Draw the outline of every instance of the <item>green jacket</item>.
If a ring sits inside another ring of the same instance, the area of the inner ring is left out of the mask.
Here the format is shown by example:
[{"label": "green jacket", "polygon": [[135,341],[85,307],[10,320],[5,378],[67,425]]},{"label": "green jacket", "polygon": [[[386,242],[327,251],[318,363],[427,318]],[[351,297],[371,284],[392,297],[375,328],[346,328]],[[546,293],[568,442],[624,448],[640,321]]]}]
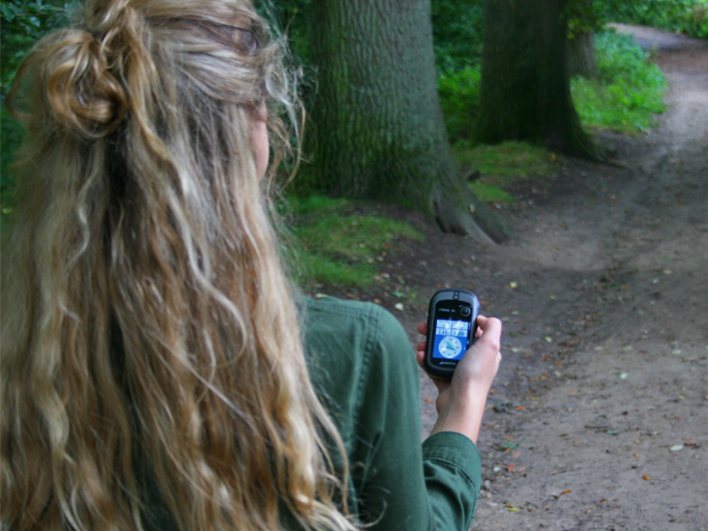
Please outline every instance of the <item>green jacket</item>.
[{"label": "green jacket", "polygon": [[[366,531],[415,531],[422,530],[467,531],[471,525],[481,481],[481,461],[475,445],[463,435],[450,432],[436,434],[421,444],[421,425],[419,401],[419,372],[406,334],[396,319],[380,307],[370,303],[346,302],[331,297],[317,300],[306,299],[304,303],[305,344],[310,375],[318,394],[333,418],[342,437],[350,465],[349,498],[350,512],[366,523],[376,522]],[[149,473],[149,467],[137,466],[142,501],[148,509],[143,514],[143,526],[150,531],[178,529]],[[283,527],[297,529],[298,525],[284,507]],[[117,352],[123,352],[119,341],[115,346]],[[336,452],[331,451],[333,459],[337,465]]]},{"label": "green jacket", "polygon": [[343,439],[350,464],[351,480],[350,510],[364,522],[376,522],[368,529],[385,531],[454,530],[467,531],[472,522],[481,481],[481,461],[475,445],[465,436],[451,432],[438,433],[421,443],[421,425],[419,399],[419,373],[409,341],[400,323],[388,312],[376,305],[326,297],[318,300],[306,299],[305,343],[312,380],[323,402],[333,418]]}]

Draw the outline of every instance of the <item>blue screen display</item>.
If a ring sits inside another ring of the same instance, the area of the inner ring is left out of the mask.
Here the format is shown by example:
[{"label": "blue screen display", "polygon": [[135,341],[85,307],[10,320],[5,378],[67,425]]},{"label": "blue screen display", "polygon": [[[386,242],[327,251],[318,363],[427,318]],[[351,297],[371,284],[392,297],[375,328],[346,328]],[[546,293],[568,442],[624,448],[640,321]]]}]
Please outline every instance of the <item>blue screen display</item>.
[{"label": "blue screen display", "polygon": [[440,319],[435,319],[435,327],[434,344],[432,354],[433,358],[448,360],[460,360],[466,351],[470,325],[470,320]]}]

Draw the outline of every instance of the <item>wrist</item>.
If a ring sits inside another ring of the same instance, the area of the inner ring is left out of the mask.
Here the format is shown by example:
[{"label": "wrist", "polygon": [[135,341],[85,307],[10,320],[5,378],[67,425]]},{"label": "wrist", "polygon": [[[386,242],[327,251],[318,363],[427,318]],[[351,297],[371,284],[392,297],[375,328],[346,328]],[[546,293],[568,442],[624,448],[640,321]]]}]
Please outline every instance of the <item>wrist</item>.
[{"label": "wrist", "polygon": [[431,435],[443,431],[450,431],[463,434],[476,443],[480,428],[486,404],[486,394],[482,397],[479,392],[473,392],[457,393],[451,388],[451,394],[443,407],[439,412],[438,418],[431,432]]}]

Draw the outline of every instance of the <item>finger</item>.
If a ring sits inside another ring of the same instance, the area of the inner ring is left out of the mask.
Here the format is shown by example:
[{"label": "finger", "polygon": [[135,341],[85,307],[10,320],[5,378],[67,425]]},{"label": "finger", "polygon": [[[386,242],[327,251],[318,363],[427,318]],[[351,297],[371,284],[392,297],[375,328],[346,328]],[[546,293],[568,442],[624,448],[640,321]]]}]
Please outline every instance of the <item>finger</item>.
[{"label": "finger", "polygon": [[428,329],[427,323],[422,323],[418,325],[417,328],[418,333],[422,334],[423,335],[427,335],[427,331]]},{"label": "finger", "polygon": [[502,325],[501,321],[495,318],[485,318],[480,326],[482,330],[482,335],[479,339],[478,342],[486,343],[493,346],[498,352],[501,341]]},{"label": "finger", "polygon": [[425,354],[423,350],[419,348],[417,352],[416,353],[416,361],[420,368],[424,368],[424,358]]},{"label": "finger", "polygon": [[493,335],[498,333],[500,336],[501,332],[502,324],[500,320],[496,318],[490,318],[480,315],[479,315],[477,319],[478,330],[481,329],[483,334],[489,332]]},{"label": "finger", "polygon": [[426,347],[426,343],[424,342],[420,342],[422,343],[418,343],[417,348],[418,351],[424,351]]},{"label": "finger", "polygon": [[432,376],[425,371],[424,362],[425,353],[420,350],[416,354],[416,360],[421,369],[423,370],[432,382],[436,387],[439,392],[444,390],[450,385],[449,381],[445,380]]}]

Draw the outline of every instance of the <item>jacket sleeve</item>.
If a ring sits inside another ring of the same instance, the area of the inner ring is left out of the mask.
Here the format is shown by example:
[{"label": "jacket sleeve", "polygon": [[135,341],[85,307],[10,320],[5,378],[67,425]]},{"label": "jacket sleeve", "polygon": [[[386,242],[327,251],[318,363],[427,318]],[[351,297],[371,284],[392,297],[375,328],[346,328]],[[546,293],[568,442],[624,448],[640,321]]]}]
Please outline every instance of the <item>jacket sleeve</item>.
[{"label": "jacket sleeve", "polygon": [[457,433],[445,432],[434,435],[420,445],[421,425],[419,398],[419,371],[408,339],[401,325],[390,313],[378,308],[373,314],[366,345],[364,365],[360,378],[361,406],[354,430],[356,434],[352,461],[364,465],[352,468],[352,475],[359,500],[360,516],[376,530],[455,530],[466,531],[472,523],[481,480],[481,461],[475,445],[466,437]]}]

